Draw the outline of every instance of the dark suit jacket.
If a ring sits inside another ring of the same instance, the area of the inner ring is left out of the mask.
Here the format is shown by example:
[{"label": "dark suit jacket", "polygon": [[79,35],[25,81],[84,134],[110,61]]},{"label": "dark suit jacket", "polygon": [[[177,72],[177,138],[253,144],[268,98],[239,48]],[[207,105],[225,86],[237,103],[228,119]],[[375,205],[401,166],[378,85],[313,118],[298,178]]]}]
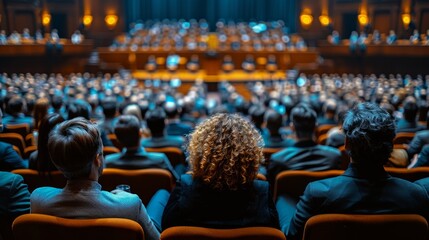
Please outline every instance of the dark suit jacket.
[{"label": "dark suit jacket", "polygon": [[12,239],[11,225],[14,219],[20,215],[30,212],[30,194],[27,186],[24,182],[22,176],[8,172],[4,172],[0,171],[0,238],[2,237],[5,239]]},{"label": "dark suit jacket", "polygon": [[183,137],[177,136],[164,136],[162,137],[154,137],[143,139],[141,141],[141,145],[144,147],[154,148],[169,147],[176,147],[182,149],[185,141]]},{"label": "dark suit jacket", "polygon": [[412,140],[409,144],[407,151],[409,159],[411,159],[414,155],[419,153],[421,152],[424,145],[429,144],[429,130],[424,130],[422,131],[416,132]]},{"label": "dark suit jacket", "polygon": [[429,166],[429,145],[424,145],[419,155],[418,156],[416,163],[413,166],[412,164],[412,168],[420,167],[425,166]]},{"label": "dark suit jacket", "polygon": [[0,143],[0,171],[11,171],[15,169],[20,169],[27,168],[28,166],[28,162],[24,161],[15,150],[14,150],[12,145],[7,143],[1,142]]},{"label": "dark suit jacket", "polygon": [[164,153],[150,153],[146,152],[143,148],[140,148],[136,150],[128,150],[124,149],[124,151],[120,153],[112,154],[106,156],[106,167],[112,168],[129,169],[140,169],[157,168],[164,169],[170,171],[175,179],[178,179],[179,177],[175,170],[174,170],[167,157]]},{"label": "dark suit jacket", "polygon": [[192,175],[184,174],[176,185],[164,210],[162,221],[162,226],[163,230],[175,226],[196,226],[214,228],[235,228],[255,226],[265,226],[279,228],[278,217],[270,192],[268,182],[256,180],[250,188],[246,189],[240,189],[236,191],[217,191],[212,189],[206,185],[200,180],[193,180]]},{"label": "dark suit jacket", "polygon": [[370,173],[364,168],[360,168],[354,164],[350,164],[348,168],[343,175],[336,177],[313,182],[308,185],[304,193],[296,207],[296,211],[290,223],[290,227],[281,227],[286,231],[287,239],[292,240],[301,238],[306,221],[312,216],[319,214],[330,213],[373,214],[400,213],[408,213],[419,214],[429,219],[429,198],[424,188],[411,182],[398,178],[392,177],[381,167]]},{"label": "dark suit jacket", "polygon": [[264,142],[264,147],[267,148],[283,148],[292,146],[295,144],[295,140],[294,140],[290,138],[283,138],[281,135],[277,136],[273,136],[268,133],[270,132],[266,132],[262,135]]},{"label": "dark suit jacket", "polygon": [[341,159],[341,153],[338,149],[323,145],[319,145],[313,141],[302,141],[294,143],[294,145],[272,155],[268,167],[268,179],[273,185],[276,175],[282,171],[289,170],[297,170],[320,171],[334,169],[340,169]]}]

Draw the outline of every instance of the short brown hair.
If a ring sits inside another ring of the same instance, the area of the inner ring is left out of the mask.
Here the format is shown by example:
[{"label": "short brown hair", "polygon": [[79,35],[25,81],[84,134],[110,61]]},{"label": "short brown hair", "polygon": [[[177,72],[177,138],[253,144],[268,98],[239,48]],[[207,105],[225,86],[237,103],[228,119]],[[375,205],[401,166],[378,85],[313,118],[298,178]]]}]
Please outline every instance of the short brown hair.
[{"label": "short brown hair", "polygon": [[52,130],[48,142],[48,149],[52,160],[56,167],[69,179],[75,179],[89,176],[93,160],[97,157],[97,155],[102,153],[103,146],[99,131],[96,125],[81,117],[79,117],[61,123]]},{"label": "short brown hair", "polygon": [[234,190],[251,184],[256,177],[260,164],[264,159],[262,151],[263,141],[259,133],[249,121],[236,114],[216,114],[198,125],[195,130],[191,135],[188,147],[189,158],[192,169],[193,178],[201,180],[212,188],[219,190]]}]

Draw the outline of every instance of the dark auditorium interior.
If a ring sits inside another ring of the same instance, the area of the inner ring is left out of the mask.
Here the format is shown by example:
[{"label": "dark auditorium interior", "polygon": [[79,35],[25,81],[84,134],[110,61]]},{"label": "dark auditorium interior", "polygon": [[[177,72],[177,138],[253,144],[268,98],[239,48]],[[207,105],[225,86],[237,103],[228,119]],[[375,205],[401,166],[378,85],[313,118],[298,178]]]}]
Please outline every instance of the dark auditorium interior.
[{"label": "dark auditorium interior", "polygon": [[0,0],[0,240],[100,239],[117,240],[325,240],[360,239],[364,240],[397,239],[429,240],[429,0]]}]

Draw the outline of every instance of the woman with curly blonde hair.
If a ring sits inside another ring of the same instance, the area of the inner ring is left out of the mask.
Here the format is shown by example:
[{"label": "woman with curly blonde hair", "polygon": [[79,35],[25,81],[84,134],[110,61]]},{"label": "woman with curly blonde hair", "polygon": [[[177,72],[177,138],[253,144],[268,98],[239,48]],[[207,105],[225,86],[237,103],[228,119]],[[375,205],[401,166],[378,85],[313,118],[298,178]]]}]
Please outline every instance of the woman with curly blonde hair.
[{"label": "woman with curly blonde hair", "polygon": [[256,180],[259,166],[263,160],[262,148],[263,141],[259,133],[249,121],[236,114],[218,114],[209,118],[196,127],[195,131],[191,134],[187,150],[191,167],[190,173],[182,175],[180,180],[171,194],[163,213],[162,224],[163,229],[175,226],[197,226],[213,228],[234,228],[256,226],[266,226],[278,228],[278,216],[270,192],[268,182]]}]

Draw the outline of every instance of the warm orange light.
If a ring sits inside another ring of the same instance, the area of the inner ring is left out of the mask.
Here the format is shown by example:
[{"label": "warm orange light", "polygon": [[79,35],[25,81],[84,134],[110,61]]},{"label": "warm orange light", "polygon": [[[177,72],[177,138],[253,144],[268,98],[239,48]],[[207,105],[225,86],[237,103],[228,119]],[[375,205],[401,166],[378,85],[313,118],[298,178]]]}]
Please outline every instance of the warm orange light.
[{"label": "warm orange light", "polygon": [[118,16],[111,14],[112,15],[107,15],[105,18],[105,22],[108,27],[110,28],[114,28],[116,25],[118,20]]},{"label": "warm orange light", "polygon": [[321,15],[320,17],[319,15],[319,20],[322,26],[328,26],[330,22],[330,20],[328,16],[326,15]]},{"label": "warm orange light", "polygon": [[313,21],[313,17],[309,14],[301,14],[300,18],[301,24],[305,27],[309,27],[307,26],[311,25],[312,21]]},{"label": "warm orange light", "polygon": [[407,14],[402,14],[402,18],[403,24],[407,26],[409,25],[411,21],[411,17],[410,14],[409,14],[405,13]]},{"label": "warm orange light", "polygon": [[358,20],[360,24],[364,26],[368,24],[369,22],[368,16],[365,14],[359,14],[358,16]]},{"label": "warm orange light", "polygon": [[44,13],[42,16],[42,22],[43,26],[48,26],[50,24],[51,20],[51,15],[48,13]]},{"label": "warm orange light", "polygon": [[83,24],[87,27],[89,27],[91,24],[93,20],[93,17],[90,15],[84,15],[83,18]]}]

